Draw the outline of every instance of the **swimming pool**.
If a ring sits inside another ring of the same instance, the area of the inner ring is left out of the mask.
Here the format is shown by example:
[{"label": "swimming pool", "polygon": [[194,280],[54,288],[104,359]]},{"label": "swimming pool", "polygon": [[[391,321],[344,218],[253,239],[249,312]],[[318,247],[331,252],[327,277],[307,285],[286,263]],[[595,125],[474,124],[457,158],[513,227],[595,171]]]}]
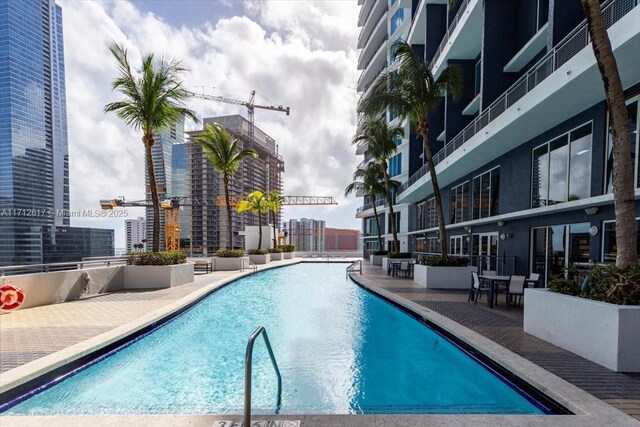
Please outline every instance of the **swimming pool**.
[{"label": "swimming pool", "polygon": [[[342,264],[300,264],[269,270],[241,279],[215,292],[175,319],[119,351],[8,410],[4,414],[28,415],[212,413],[237,414],[242,413],[244,353],[248,337],[261,324],[267,329],[283,379],[282,414],[415,413],[461,413],[542,414],[540,407],[445,338],[405,313],[346,279]],[[276,378],[263,342],[258,339],[254,352],[253,413],[274,414],[276,401]]]}]

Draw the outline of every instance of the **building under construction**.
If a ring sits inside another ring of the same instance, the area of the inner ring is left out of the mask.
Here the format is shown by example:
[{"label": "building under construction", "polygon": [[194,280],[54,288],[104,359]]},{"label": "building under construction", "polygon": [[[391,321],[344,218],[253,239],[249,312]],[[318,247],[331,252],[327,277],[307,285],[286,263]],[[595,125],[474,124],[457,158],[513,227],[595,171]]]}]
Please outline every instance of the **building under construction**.
[{"label": "building under construction", "polygon": [[[193,138],[201,134],[204,130],[188,132],[189,139],[186,144],[188,159],[190,184],[189,189],[192,202],[191,211],[191,247],[194,254],[210,254],[221,248],[228,247],[227,215],[225,206],[221,206],[215,202],[220,196],[224,197],[224,184],[221,175],[214,171],[200,146],[193,142]],[[218,123],[227,129],[231,138],[237,138],[239,149],[254,149],[258,154],[258,158],[249,158],[244,160],[242,165],[235,175],[229,179],[229,196],[244,196],[256,190],[266,193],[272,190],[282,192],[282,179],[281,175],[284,171],[284,162],[278,153],[275,141],[257,127],[253,127],[253,140],[251,136],[251,122],[239,115],[231,115],[203,119],[203,129],[209,124]],[[244,248],[243,236],[239,234],[246,226],[259,224],[257,215],[249,213],[237,213],[234,206],[232,210],[233,248]],[[269,214],[263,214],[263,225],[270,223]],[[280,224],[281,214],[277,213],[276,224]]]}]

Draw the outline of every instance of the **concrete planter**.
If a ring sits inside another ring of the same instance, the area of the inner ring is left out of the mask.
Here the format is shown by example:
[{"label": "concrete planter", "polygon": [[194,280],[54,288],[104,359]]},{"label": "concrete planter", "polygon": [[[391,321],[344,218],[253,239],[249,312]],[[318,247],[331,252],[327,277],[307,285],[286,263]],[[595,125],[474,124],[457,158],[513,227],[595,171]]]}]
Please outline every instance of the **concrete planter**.
[{"label": "concrete planter", "polygon": [[282,255],[283,255],[283,259],[293,259],[294,255],[294,252],[283,252]]},{"label": "concrete planter", "polygon": [[381,267],[382,263],[383,257],[386,257],[383,255],[370,255],[370,263],[373,265],[380,265]]},{"label": "concrete planter", "polygon": [[270,255],[272,254],[266,254],[262,255],[249,255],[249,257],[250,261],[257,265],[259,265],[266,264],[270,262]]},{"label": "concrete planter", "polygon": [[183,263],[185,264],[168,265],[164,266],[134,265],[129,265],[125,267],[124,276],[124,289],[157,289],[174,287],[184,284],[193,282],[194,278],[194,263]]},{"label": "concrete planter", "polygon": [[283,254],[282,252],[280,253],[270,253],[271,262],[272,261],[279,261],[283,259]]},{"label": "concrete planter", "polygon": [[447,267],[429,266],[418,264],[414,266],[414,282],[419,285],[423,286],[430,289],[469,289],[471,285],[471,272],[476,271],[476,267],[466,266],[468,267]]},{"label": "concrete planter", "polygon": [[600,302],[551,292],[544,289],[525,289],[524,330],[528,333],[615,371],[622,372],[640,372],[640,306],[624,306]]},{"label": "concrete planter", "polygon": [[244,260],[248,261],[249,257],[214,257],[213,260],[214,265],[213,266],[214,271],[234,271],[243,269],[243,263],[247,264],[249,263]]}]

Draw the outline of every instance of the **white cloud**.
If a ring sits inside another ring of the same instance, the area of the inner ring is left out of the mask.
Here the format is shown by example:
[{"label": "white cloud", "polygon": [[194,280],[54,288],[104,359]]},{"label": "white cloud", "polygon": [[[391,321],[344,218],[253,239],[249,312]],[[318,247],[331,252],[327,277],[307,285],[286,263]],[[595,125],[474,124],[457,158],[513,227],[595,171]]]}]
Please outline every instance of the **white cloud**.
[{"label": "white cloud", "polygon": [[[174,27],[150,13],[143,13],[126,0],[103,3],[60,0],[64,15],[64,26],[70,156],[71,210],[95,208],[99,198],[125,195],[130,199],[143,198],[144,178],[142,145],[139,133],[129,128],[117,117],[103,112],[104,104],[119,98],[112,93],[110,84],[117,72],[106,46],[113,40],[124,43],[129,48],[133,65],[144,54],[151,52],[180,58],[191,71],[185,77],[186,85],[194,89],[203,85],[208,92],[244,99],[255,89],[257,103],[282,104],[292,107],[290,115],[256,109],[256,125],[276,139],[285,161],[284,193],[295,195],[331,195],[339,200],[340,206],[323,208],[290,207],[285,210],[285,217],[313,217],[327,220],[327,226],[359,227],[353,216],[359,201],[343,198],[343,192],[359,160],[354,155],[350,140],[355,130],[356,80],[357,5],[355,1],[280,2],[264,1],[247,3],[247,16],[236,16],[196,28]],[[202,118],[223,114],[246,114],[242,107],[193,99],[189,104]],[[74,219],[72,225],[116,228],[116,247],[124,246],[123,219]],[[138,216],[140,211],[130,210],[130,216]]]}]

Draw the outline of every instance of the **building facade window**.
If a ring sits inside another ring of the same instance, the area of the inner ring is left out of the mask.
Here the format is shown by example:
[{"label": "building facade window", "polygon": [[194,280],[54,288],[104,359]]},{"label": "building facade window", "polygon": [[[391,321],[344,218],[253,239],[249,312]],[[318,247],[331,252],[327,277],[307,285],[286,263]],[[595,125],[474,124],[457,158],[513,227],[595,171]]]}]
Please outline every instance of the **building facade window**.
[{"label": "building facade window", "polygon": [[472,219],[481,219],[499,214],[499,197],[500,175],[500,169],[497,167],[477,176],[473,180],[472,211]]},{"label": "building facade window", "polygon": [[[639,138],[638,125],[640,112],[639,111],[640,97],[637,97],[627,101],[627,109],[628,123],[630,135],[630,143],[632,164],[634,168],[635,186],[640,188],[640,168],[638,168]],[[612,136],[609,131],[608,137],[606,165],[606,189],[607,193],[611,193],[613,190],[612,173],[613,169]]]},{"label": "building facade window", "polygon": [[404,10],[403,8],[399,8],[394,14],[391,19],[390,22],[390,33],[392,36],[403,23],[405,18],[404,14]]},{"label": "building facade window", "polygon": [[417,205],[418,210],[417,217],[417,223],[416,225],[418,230],[422,230],[432,228],[437,226],[437,221],[435,205],[435,197],[428,200]]},{"label": "building facade window", "polygon": [[440,253],[440,246],[439,239],[436,237],[427,237],[425,240],[425,250],[424,252],[436,254]]},{"label": "building facade window", "polygon": [[378,230],[377,223],[375,218],[370,218],[365,221],[366,230],[365,231],[365,235],[371,236],[376,235],[378,235]]},{"label": "building facade window", "polygon": [[[616,262],[617,250],[615,231],[616,231],[615,221],[611,221],[604,221],[603,224],[602,236],[603,236],[602,262],[611,263]],[[638,229],[637,231],[639,238],[640,236],[640,219],[636,220]],[[637,243],[638,247],[638,253],[640,254],[640,237]]]},{"label": "building facade window", "polygon": [[592,154],[592,125],[589,123],[578,128],[536,148],[533,151],[532,182],[532,200],[531,204],[533,208],[552,205],[569,201],[578,200],[590,197],[591,158]]},{"label": "building facade window", "polygon": [[544,227],[532,228],[532,260],[531,271],[542,275],[545,284],[551,276],[564,274],[564,270],[571,264],[588,264],[590,259],[590,223],[576,223],[578,224],[558,225]]},{"label": "building facade window", "polygon": [[537,24],[536,29],[539,30],[548,22],[549,8],[549,0],[537,0]]},{"label": "building facade window", "polygon": [[372,252],[380,250],[379,249],[379,242],[376,240],[371,240],[373,241],[369,241],[365,242],[365,247],[368,253]]},{"label": "building facade window", "polygon": [[449,255],[455,255],[462,256],[468,254],[468,249],[469,243],[467,239],[468,235],[461,235],[457,236],[450,236]]},{"label": "building facade window", "polygon": [[469,220],[469,180],[455,187],[451,188],[450,197],[450,222],[451,224],[463,222]]},{"label": "building facade window", "polygon": [[402,173],[402,153],[398,153],[400,154],[395,155],[389,159],[388,166],[388,173],[390,177],[393,177],[398,175]]},{"label": "building facade window", "polygon": [[[400,224],[401,212],[394,212],[395,219],[396,223],[396,232],[399,232],[400,230]],[[387,215],[388,221],[388,229],[390,233],[392,229],[391,226],[391,218],[393,218],[389,215]]]}]

